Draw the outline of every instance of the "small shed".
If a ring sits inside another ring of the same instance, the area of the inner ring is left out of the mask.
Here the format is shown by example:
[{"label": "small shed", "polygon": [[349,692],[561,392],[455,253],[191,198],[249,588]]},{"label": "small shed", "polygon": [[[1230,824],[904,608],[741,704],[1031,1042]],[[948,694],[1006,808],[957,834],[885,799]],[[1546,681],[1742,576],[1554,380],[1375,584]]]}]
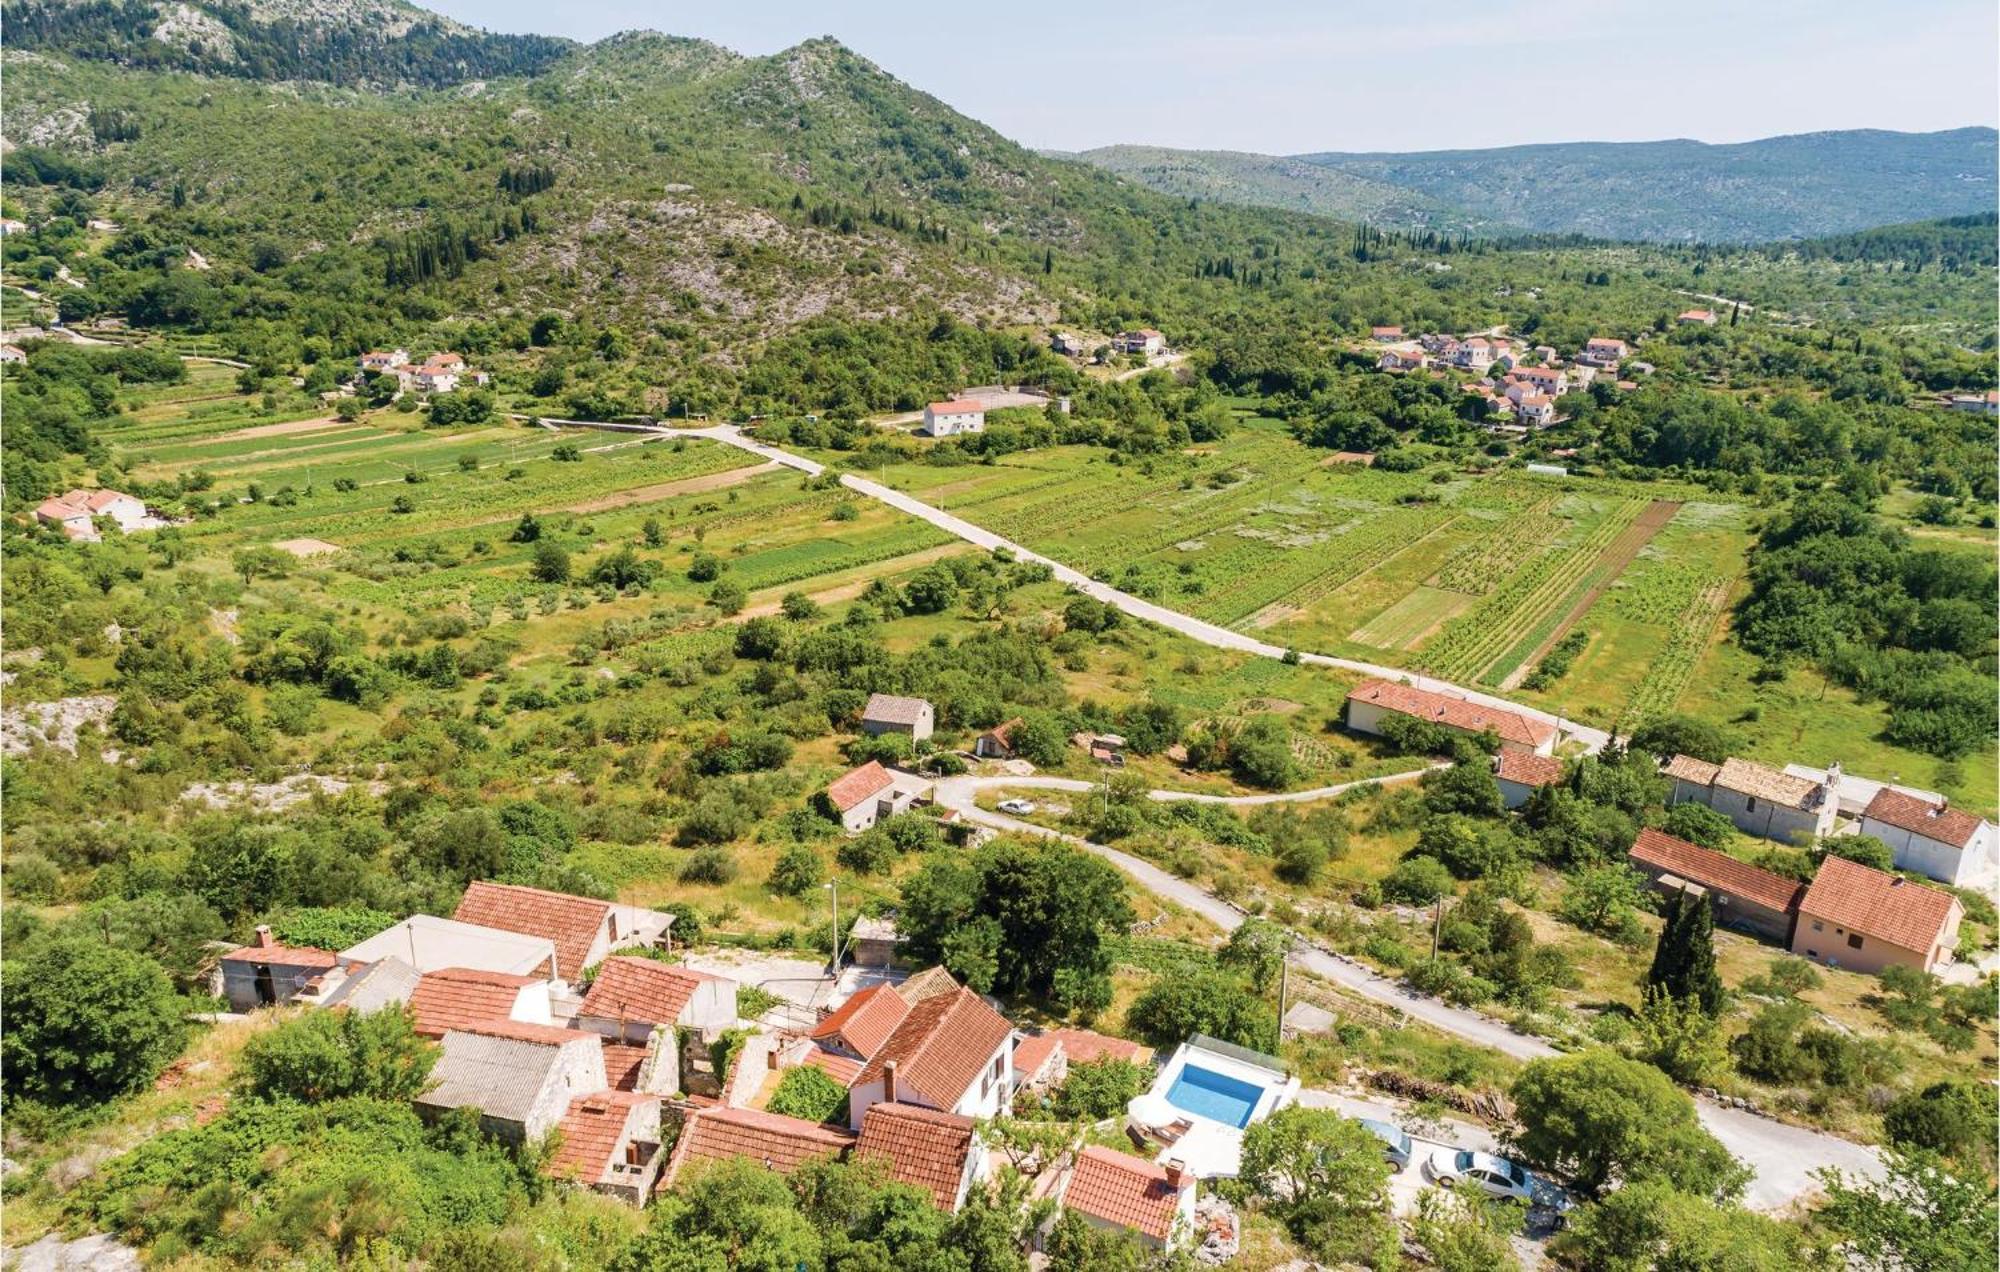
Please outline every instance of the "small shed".
[{"label": "small shed", "polygon": [[896,949],[901,939],[900,931],[893,919],[882,917],[864,917],[856,920],[850,932],[848,947],[853,964],[864,967],[886,968],[893,963]]},{"label": "small shed", "polygon": [[287,1003],[304,991],[310,982],[335,967],[339,959],[333,952],[307,947],[288,947],[277,943],[268,926],[258,926],[255,943],[226,953],[220,960],[221,991],[234,1011],[246,1012],[259,1007]]}]

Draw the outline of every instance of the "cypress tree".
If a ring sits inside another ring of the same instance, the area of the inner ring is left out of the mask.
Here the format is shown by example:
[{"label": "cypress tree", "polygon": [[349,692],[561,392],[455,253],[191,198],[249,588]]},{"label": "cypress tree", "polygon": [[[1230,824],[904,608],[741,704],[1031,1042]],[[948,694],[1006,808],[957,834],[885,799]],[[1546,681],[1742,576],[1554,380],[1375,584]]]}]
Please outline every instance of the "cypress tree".
[{"label": "cypress tree", "polygon": [[1695,1001],[1706,1014],[1714,1017],[1722,1008],[1724,990],[1717,970],[1713,940],[1713,916],[1706,899],[1678,893],[1665,920],[1645,984],[1680,1001]]}]

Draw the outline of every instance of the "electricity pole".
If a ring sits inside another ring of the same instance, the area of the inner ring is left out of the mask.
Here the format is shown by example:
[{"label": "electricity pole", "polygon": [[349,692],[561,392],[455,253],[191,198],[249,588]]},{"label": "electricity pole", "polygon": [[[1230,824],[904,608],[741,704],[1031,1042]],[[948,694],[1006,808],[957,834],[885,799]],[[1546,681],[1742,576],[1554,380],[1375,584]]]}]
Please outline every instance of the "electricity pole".
[{"label": "electricity pole", "polygon": [[830,966],[831,975],[837,982],[840,965],[840,929],[838,913],[837,882],[830,880],[825,886],[830,895],[832,960]]}]

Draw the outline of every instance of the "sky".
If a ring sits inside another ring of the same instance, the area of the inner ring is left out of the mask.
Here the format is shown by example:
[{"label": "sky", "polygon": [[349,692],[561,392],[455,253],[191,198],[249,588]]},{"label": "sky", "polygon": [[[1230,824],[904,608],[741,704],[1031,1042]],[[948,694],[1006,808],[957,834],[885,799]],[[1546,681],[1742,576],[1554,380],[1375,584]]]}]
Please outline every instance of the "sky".
[{"label": "sky", "polygon": [[1366,5],[1350,0],[1158,0],[1142,5],[996,5],[907,0],[746,0],[698,5],[609,0],[417,0],[425,6],[490,30],[552,34],[588,41],[631,28],[702,37],[747,54],[769,54],[814,36],[831,35],[894,75],[1026,145],[1072,151],[1116,142],[1285,154],[1327,150],[1420,150],[1582,140],[1647,140],[1678,137],[1725,143],[1788,133],[1862,127],[1923,131],[1997,122],[2000,98],[2000,8],[1991,0],[1534,0],[1495,0],[1483,6]]}]

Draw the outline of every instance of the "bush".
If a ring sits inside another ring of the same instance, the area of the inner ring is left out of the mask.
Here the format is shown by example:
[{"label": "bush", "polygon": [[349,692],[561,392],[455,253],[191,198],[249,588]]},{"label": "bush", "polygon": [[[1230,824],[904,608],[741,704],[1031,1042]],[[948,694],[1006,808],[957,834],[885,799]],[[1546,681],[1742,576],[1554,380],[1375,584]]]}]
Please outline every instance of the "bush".
[{"label": "bush", "polygon": [[366,1097],[399,1102],[411,1100],[427,1089],[439,1052],[436,1046],[415,1033],[410,1012],[398,1007],[363,1013],[352,1011],[313,1011],[248,1040],[238,1065],[238,1087],[244,1094],[263,1099],[291,1099],[315,1103],[351,1097]]},{"label": "bush", "polygon": [[1954,1156],[1994,1144],[1996,1125],[1994,1092],[1963,1082],[1946,1081],[1931,1085],[1920,1092],[1905,1093],[1892,1102],[1884,1114],[1884,1128],[1891,1142],[1899,1147],[1927,1149]]},{"label": "bush", "polygon": [[818,851],[804,843],[795,843],[782,850],[773,866],[769,881],[770,890],[780,895],[796,897],[801,896],[820,886],[824,882],[825,868]]},{"label": "bush", "polygon": [[1130,1061],[1112,1057],[1084,1063],[1071,1065],[1064,1080],[1052,1095],[1051,1110],[1058,1118],[1074,1121],[1098,1121],[1122,1114],[1130,1101],[1145,1089],[1150,1072]]},{"label": "bush", "polygon": [[737,876],[738,868],[732,855],[723,847],[712,846],[699,849],[681,866],[678,876],[680,883],[719,885],[731,882]]},{"label": "bush", "polygon": [[1453,878],[1451,872],[1435,858],[1415,855],[1400,862],[1381,882],[1381,893],[1387,900],[1412,905],[1429,905],[1453,890]]},{"label": "bush", "polygon": [[819,1068],[799,1066],[787,1070],[766,1105],[767,1111],[812,1122],[846,1121],[848,1106],[848,1091]]},{"label": "bush", "polygon": [[57,1104],[107,1100],[147,1086],[178,1051],[184,1036],[184,1003],[159,963],[79,934],[35,945],[23,957],[8,960],[0,977],[0,1005],[6,1024],[0,1043],[9,1089],[31,1098]]},{"label": "bush", "polygon": [[1663,833],[1712,850],[1721,850],[1735,838],[1735,827],[1728,817],[1702,804],[1687,802],[1670,809],[1662,825]]}]

